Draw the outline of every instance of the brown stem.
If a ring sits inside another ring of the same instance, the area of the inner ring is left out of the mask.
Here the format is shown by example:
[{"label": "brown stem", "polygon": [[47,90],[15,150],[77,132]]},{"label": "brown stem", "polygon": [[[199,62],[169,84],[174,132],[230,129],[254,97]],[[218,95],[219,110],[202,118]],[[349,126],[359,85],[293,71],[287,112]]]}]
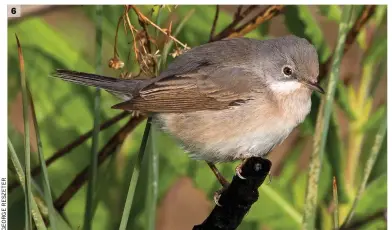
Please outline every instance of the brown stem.
[{"label": "brown stem", "polygon": [[215,32],[216,26],[219,16],[219,5],[216,5],[216,10],[214,19],[211,30],[210,34],[210,38],[209,40],[211,41],[213,37]]},{"label": "brown stem", "polygon": [[[348,34],[346,38],[344,50],[344,54],[348,51],[351,46],[355,41],[359,33],[364,26],[375,12],[375,8],[374,4],[369,6],[365,6],[361,14],[356,20],[353,26],[348,33]],[[320,80],[326,77],[327,74],[329,69],[332,62],[333,55],[331,55],[326,62],[321,65],[320,67],[320,71],[319,76],[320,76]]]},{"label": "brown stem", "polygon": [[[129,120],[127,124],[125,125],[115,134],[112,137],[107,143],[101,150],[98,155],[98,166],[102,164],[117,148],[119,146],[123,143],[128,134],[131,133],[134,128],[146,118],[143,116],[136,116],[138,117],[133,117]],[[86,166],[80,173],[76,175],[76,176],[71,183],[55,201],[53,206],[61,213],[63,209],[67,203],[76,193],[83,185],[88,179],[89,166]]]},{"label": "brown stem", "polygon": [[[284,7],[285,6],[279,5],[271,5],[273,6],[268,6],[268,7],[238,28],[236,29],[230,25],[234,24],[233,23],[229,25],[229,27],[224,30],[219,34],[212,39],[212,41],[216,41],[225,38],[230,37],[228,38],[242,36],[248,33],[254,29],[259,25],[264,22],[276,16],[281,13]],[[248,7],[247,12],[249,9]]]},{"label": "brown stem", "polygon": [[[50,166],[53,162],[69,153],[75,148],[83,143],[92,136],[93,131],[91,130],[86,133],[83,134],[73,141],[61,149],[54,153],[51,157],[46,160],[46,167]],[[104,130],[108,128],[122,119],[126,117],[130,113],[123,111],[125,112],[123,112],[108,120],[104,122],[100,125],[100,131]],[[32,176],[34,176],[38,175],[41,171],[41,167],[37,165],[32,171]],[[13,189],[14,189],[21,185],[17,182],[15,182],[10,184],[8,188],[10,193]]]},{"label": "brown stem", "polygon": [[239,6],[236,13],[233,21],[222,31],[217,35],[214,37],[209,40],[211,41],[216,41],[224,38],[234,31],[236,26],[243,20],[245,16],[252,12],[253,10],[257,8],[258,7],[254,5],[250,5],[243,13],[241,13],[242,9],[243,6]]},{"label": "brown stem", "polygon": [[117,49],[117,45],[118,35],[119,27],[121,23],[123,20],[123,16],[121,16],[118,21],[116,29],[115,37],[114,46],[114,51],[113,58],[117,58],[119,57]]}]

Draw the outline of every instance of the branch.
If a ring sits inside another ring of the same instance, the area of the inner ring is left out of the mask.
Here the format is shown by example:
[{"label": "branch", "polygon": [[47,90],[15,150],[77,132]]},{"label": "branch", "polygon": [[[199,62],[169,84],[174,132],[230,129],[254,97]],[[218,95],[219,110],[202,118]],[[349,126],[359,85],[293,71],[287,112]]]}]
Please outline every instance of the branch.
[{"label": "branch", "polygon": [[254,5],[250,5],[242,14],[242,7],[244,6],[239,6],[237,9],[236,13],[234,16],[234,18],[231,24],[230,24],[214,38],[210,38],[210,42],[213,41],[219,40],[224,38],[234,31],[236,26],[243,20],[245,16],[252,12],[253,10],[257,8],[258,7]]},{"label": "branch", "polygon": [[[236,29],[232,26],[231,26],[233,23],[219,34],[212,39],[211,41],[216,41],[225,38],[239,37],[244,35],[256,28],[257,26],[266,21],[276,16],[281,13],[284,7],[285,6],[279,5],[271,5],[273,6],[269,6],[240,27]],[[248,7],[247,12],[249,9]]]},{"label": "branch", "polygon": [[214,20],[212,26],[210,34],[210,41],[211,41],[213,37],[215,32],[216,26],[219,16],[219,5],[216,5],[216,11]]},{"label": "branch", "polygon": [[257,201],[259,196],[258,189],[264,181],[270,171],[271,165],[270,161],[262,158],[252,157],[243,165],[241,174],[247,179],[240,179],[236,174],[233,178],[232,182],[229,186],[228,189],[223,192],[218,202],[223,206],[215,206],[211,213],[202,224],[194,226],[193,230],[218,229],[223,229],[227,230],[236,229],[246,214],[250,209],[253,203]]},{"label": "branch", "polygon": [[[128,134],[132,132],[135,127],[146,118],[143,116],[138,116],[136,117],[132,117],[125,126],[124,126],[115,134],[112,137],[107,143],[101,150],[98,155],[98,166],[102,164],[117,148],[119,146],[123,143]],[[67,203],[81,187],[85,183],[88,178],[89,166],[87,166],[77,175],[71,183],[54,203],[55,208],[61,213],[63,209]]]},{"label": "branch", "polygon": [[[374,13],[375,11],[375,6],[373,5],[367,5],[363,10],[360,16],[358,17],[353,26],[348,33],[346,38],[345,45],[343,52],[343,56],[348,51],[351,46],[355,41],[359,33]],[[320,76],[320,80],[326,77],[328,71],[332,62],[332,59],[333,55],[331,55],[326,62],[321,65],[320,67],[320,71],[319,76]]]}]

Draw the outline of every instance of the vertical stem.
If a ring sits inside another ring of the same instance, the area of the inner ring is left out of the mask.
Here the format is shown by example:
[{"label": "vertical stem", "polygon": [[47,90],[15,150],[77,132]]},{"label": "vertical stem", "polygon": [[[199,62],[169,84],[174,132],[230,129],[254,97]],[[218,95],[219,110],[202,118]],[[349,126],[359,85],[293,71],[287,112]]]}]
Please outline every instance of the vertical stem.
[{"label": "vertical stem", "polygon": [[127,225],[132,206],[134,195],[134,194],[139,176],[141,164],[143,159],[148,139],[151,125],[151,117],[149,117],[147,121],[142,140],[137,160],[134,167],[129,187],[126,200],[125,206],[123,212],[119,229],[122,230],[126,230]]},{"label": "vertical stem", "polygon": [[345,40],[349,29],[349,25],[353,9],[353,6],[349,5],[344,7],[341,24],[339,26],[339,32],[337,45],[334,53],[332,66],[327,89],[326,97],[322,99],[318,115],[313,146],[313,150],[310,161],[308,184],[306,194],[304,211],[303,222],[303,229],[308,230],[314,230],[315,224],[317,201],[318,190],[321,165],[325,148],[326,139],[332,110],[333,101],[336,89],[336,85],[339,78],[340,66],[341,61],[345,44]]},{"label": "vertical stem", "polygon": [[149,149],[150,149],[148,158],[150,158],[149,173],[148,177],[149,185],[147,186],[149,190],[148,192],[147,203],[146,205],[147,209],[147,216],[148,220],[147,227],[148,230],[156,230],[155,224],[156,220],[156,208],[158,196],[158,184],[159,174],[158,176],[159,170],[159,157],[155,142],[156,138],[156,132],[153,126],[150,132],[150,137],[148,143]]},{"label": "vertical stem", "polygon": [[[98,167],[98,146],[99,142],[100,120],[100,90],[98,87],[95,92],[94,109],[94,124],[92,140],[91,157],[90,161],[89,174],[89,178],[87,190],[86,205],[84,224],[84,229],[88,230],[92,229],[92,221],[94,213],[93,207],[94,209],[95,205],[93,204],[94,200],[96,183],[96,178]],[[95,65],[97,74],[100,74],[102,71],[102,14],[103,9],[102,5],[96,5],[96,17],[95,21],[96,29],[96,61]]]}]

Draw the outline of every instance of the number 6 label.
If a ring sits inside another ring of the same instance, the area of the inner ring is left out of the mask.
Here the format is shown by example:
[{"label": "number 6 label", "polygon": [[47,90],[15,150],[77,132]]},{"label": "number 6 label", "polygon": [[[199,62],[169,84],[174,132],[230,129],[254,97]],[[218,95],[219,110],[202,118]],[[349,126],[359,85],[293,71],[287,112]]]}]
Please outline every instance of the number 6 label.
[{"label": "number 6 label", "polygon": [[9,17],[20,17],[21,15],[21,6],[19,5],[7,5],[7,12],[8,10],[7,15]]}]

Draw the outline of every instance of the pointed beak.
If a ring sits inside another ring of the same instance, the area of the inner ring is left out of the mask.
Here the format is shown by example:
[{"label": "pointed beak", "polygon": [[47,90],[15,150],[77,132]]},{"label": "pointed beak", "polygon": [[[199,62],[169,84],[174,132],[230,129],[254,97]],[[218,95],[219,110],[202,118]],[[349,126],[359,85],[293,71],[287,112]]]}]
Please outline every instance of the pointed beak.
[{"label": "pointed beak", "polygon": [[325,92],[323,88],[317,83],[314,83],[304,80],[300,82],[305,85],[310,89],[314,91],[316,91],[322,94],[325,94]]}]

